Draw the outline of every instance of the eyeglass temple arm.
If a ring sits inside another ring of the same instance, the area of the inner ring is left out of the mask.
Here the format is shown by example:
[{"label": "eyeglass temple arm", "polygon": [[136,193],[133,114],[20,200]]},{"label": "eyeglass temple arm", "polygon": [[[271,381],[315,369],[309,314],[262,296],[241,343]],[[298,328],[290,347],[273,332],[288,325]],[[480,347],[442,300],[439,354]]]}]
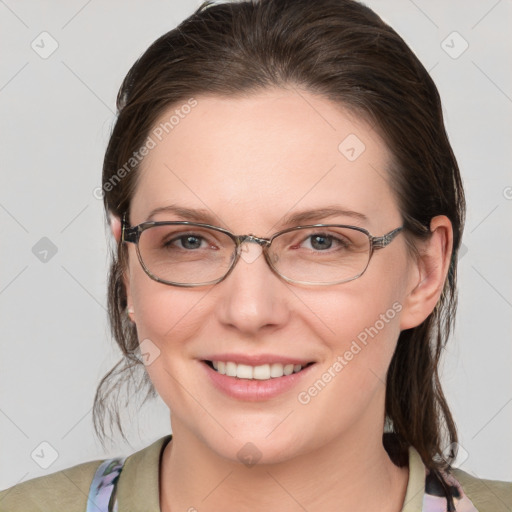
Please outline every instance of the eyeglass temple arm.
[{"label": "eyeglass temple arm", "polygon": [[404,226],[401,226],[384,235],[380,237],[371,237],[372,246],[374,249],[383,248],[387,246],[395,238],[398,233],[404,229]]},{"label": "eyeglass temple arm", "polygon": [[136,243],[137,228],[136,227],[132,228],[129,227],[126,221],[126,211],[123,215],[122,219],[121,228],[121,238],[120,242],[129,242]]}]

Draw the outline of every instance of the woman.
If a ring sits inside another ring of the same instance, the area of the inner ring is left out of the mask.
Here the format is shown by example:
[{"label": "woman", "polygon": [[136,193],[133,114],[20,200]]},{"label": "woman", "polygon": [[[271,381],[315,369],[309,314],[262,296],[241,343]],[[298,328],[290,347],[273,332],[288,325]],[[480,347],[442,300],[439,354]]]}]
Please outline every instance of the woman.
[{"label": "woman", "polygon": [[173,434],[128,457],[90,462],[15,486],[0,494],[1,510],[29,510],[35,503],[44,510],[237,510],[294,510],[464,511],[507,510],[512,500],[511,484],[480,480],[452,467],[457,447],[457,430],[439,383],[438,364],[453,323],[456,306],[456,265],[466,207],[457,163],[445,133],[439,96],[430,76],[400,37],[371,10],[352,0],[263,0],[201,7],[181,25],[156,41],[130,70],[118,95],[119,115],[106,152],[103,171],[104,206],[119,249],[113,258],[109,286],[109,314],[114,335],[125,357],[124,367],[113,369],[100,384],[95,401],[95,418],[100,436],[113,378],[136,367],[145,370],[148,395],[158,393],[169,407]]}]

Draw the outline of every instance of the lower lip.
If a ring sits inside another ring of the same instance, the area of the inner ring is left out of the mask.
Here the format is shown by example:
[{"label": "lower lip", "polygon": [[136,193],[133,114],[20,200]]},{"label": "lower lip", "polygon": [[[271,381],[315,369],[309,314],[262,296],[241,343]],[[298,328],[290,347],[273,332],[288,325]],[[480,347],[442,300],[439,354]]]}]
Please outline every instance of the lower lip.
[{"label": "lower lip", "polygon": [[262,401],[270,399],[290,390],[306,376],[315,365],[312,364],[298,372],[286,376],[268,379],[269,380],[243,379],[224,375],[216,371],[209,366],[205,362],[201,362],[213,384],[216,388],[233,398],[246,401]]}]

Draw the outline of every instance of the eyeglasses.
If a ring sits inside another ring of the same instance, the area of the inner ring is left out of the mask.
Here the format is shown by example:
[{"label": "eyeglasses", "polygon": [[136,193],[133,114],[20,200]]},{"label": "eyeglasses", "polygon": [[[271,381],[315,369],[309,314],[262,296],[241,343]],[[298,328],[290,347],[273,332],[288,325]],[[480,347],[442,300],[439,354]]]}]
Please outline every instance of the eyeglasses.
[{"label": "eyeglasses", "polygon": [[122,222],[122,242],[136,243],[136,251],[142,268],[151,279],[168,285],[190,287],[216,284],[226,278],[232,271],[240,258],[244,259],[242,247],[244,243],[255,243],[261,246],[265,260],[274,273],[289,283],[309,285],[332,285],[354,280],[364,273],[375,250],[386,247],[404,227],[399,227],[380,237],[374,237],[365,229],[354,226],[334,224],[318,224],[293,227],[277,232],[269,238],[260,238],[253,235],[236,235],[222,228],[207,224],[183,221],[145,222],[133,227],[127,226],[125,213]]}]

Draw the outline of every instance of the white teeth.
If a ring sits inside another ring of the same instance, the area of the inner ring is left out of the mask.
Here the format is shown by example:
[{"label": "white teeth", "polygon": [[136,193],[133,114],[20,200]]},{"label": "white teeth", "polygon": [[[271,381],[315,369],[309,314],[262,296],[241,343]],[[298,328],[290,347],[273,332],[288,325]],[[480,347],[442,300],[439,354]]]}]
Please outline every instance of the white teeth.
[{"label": "white teeth", "polygon": [[278,363],[275,363],[270,365],[270,376],[274,378],[277,377],[281,377],[283,374],[283,365]]},{"label": "white teeth", "polygon": [[226,362],[225,369],[225,373],[227,376],[236,377],[237,375],[237,367],[236,363],[232,362]]},{"label": "white teeth", "polygon": [[292,364],[288,364],[284,366],[284,375],[289,375],[293,373],[294,369],[294,365]]},{"label": "white teeth", "polygon": [[253,379],[263,380],[267,380],[271,378],[271,373],[270,366],[269,364],[265,364],[263,365],[254,367],[253,370]]},{"label": "white teeth", "polygon": [[[237,365],[236,366],[236,376],[239,378],[252,379],[253,377],[253,369],[251,366],[243,364],[239,364]],[[227,363],[230,364],[235,364],[233,363]]]},{"label": "white teeth", "polygon": [[284,365],[279,363],[265,364],[258,366],[252,366],[244,364],[237,364],[233,362],[212,361],[212,364],[215,370],[224,375],[245,379],[266,380],[273,378],[277,378],[299,372],[303,367],[299,364],[288,364]]}]

